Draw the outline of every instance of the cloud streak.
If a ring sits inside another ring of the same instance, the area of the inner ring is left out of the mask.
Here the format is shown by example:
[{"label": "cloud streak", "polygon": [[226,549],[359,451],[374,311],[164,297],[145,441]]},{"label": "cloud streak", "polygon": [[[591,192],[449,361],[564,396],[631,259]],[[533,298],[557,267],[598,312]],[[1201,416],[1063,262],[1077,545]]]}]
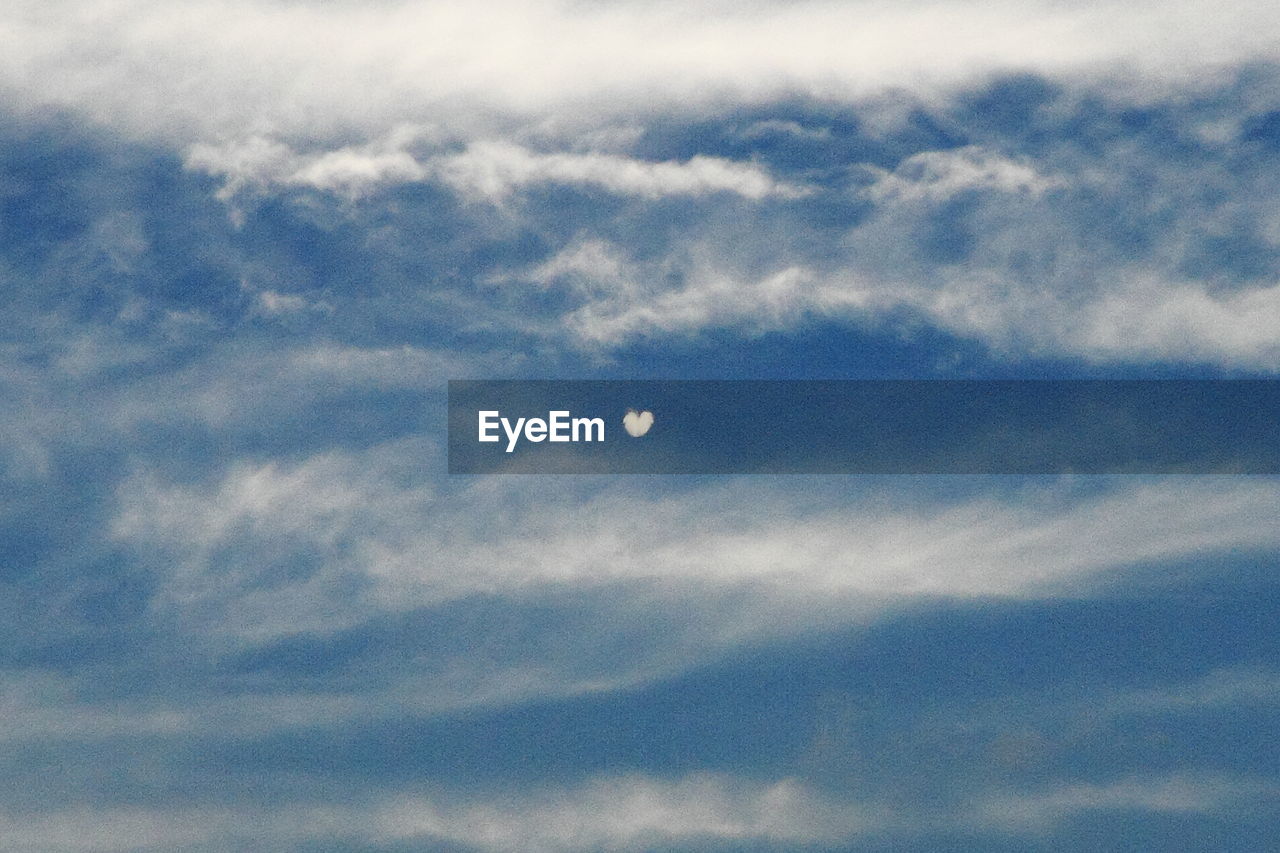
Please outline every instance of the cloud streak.
[{"label": "cloud streak", "polygon": [[348,148],[308,155],[295,152],[285,144],[261,138],[230,146],[196,145],[186,157],[187,167],[225,178],[217,196],[228,202],[244,191],[263,193],[279,188],[305,188],[331,192],[354,199],[391,185],[438,180],[467,200],[503,203],[520,190],[558,184],[653,200],[669,196],[702,196],[724,193],[755,200],[771,197],[796,198],[806,194],[806,189],[776,181],[757,165],[702,155],[683,161],[650,162],[608,153],[538,152],[506,141],[473,141],[462,152],[427,154],[418,159],[403,147],[412,134],[401,134],[381,144],[360,149]]},{"label": "cloud streak", "polygon": [[[513,513],[506,477],[483,480],[458,492],[404,479],[422,460],[404,458],[418,447],[391,445],[363,454],[329,453],[293,466],[237,464],[206,485],[179,485],[143,475],[121,484],[112,536],[150,561],[172,566],[156,604],[184,619],[199,616],[198,630],[234,644],[262,642],[300,632],[327,633],[386,611],[401,612],[481,595],[523,598],[539,591],[604,589],[627,598],[637,589],[657,598],[712,600],[747,590],[749,606],[699,625],[683,655],[705,642],[705,652],[766,636],[790,619],[810,629],[867,620],[906,601],[937,598],[1042,597],[1087,589],[1099,576],[1128,567],[1280,546],[1271,518],[1280,510],[1280,494],[1268,480],[1150,481],[1075,500],[1055,499],[1053,491],[1023,493],[1017,503],[985,498],[949,505],[875,508],[845,499],[840,509],[801,513],[786,490],[753,490],[748,501],[727,485],[651,499],[539,489],[540,499]],[[312,569],[299,577],[285,556],[306,553]],[[284,585],[270,580],[279,571],[296,576]]]},{"label": "cloud streak", "polygon": [[292,804],[276,809],[197,808],[160,812],[143,808],[85,809],[73,812],[0,816],[0,827],[11,841],[34,853],[167,849],[177,846],[230,846],[251,839],[294,844],[317,840],[367,844],[451,842],[475,851],[557,853],[591,850],[642,850],[670,844],[774,843],[833,846],[863,838],[888,838],[928,828],[964,825],[978,838],[1002,835],[1022,836],[1078,816],[1127,811],[1150,814],[1226,814],[1245,803],[1275,800],[1275,787],[1249,778],[1174,776],[1127,779],[1105,784],[1067,784],[1051,789],[979,795],[969,806],[950,810],[912,810],[825,794],[796,780],[757,782],[719,774],[699,774],[672,779],[637,776],[600,777],[578,787],[463,797],[406,794],[356,805]]},{"label": "cloud streak", "polygon": [[1025,193],[1035,196],[1066,184],[1062,179],[1040,174],[1032,165],[985,150],[977,145],[952,150],[923,152],[904,159],[894,170],[872,169],[876,181],[864,190],[868,198],[878,202],[943,201],[965,191],[993,191],[1003,193]]}]

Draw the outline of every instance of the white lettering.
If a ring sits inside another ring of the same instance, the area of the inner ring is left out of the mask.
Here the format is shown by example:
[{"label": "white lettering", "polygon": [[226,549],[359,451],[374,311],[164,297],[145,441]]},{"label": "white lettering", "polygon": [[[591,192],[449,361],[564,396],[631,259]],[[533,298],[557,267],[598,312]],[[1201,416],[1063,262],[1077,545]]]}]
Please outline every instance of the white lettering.
[{"label": "white lettering", "polygon": [[483,410],[478,412],[479,430],[479,436],[478,440],[481,442],[499,442],[499,437],[495,434],[490,435],[490,431],[496,429],[498,425],[495,419],[499,416],[499,412],[494,410]]},{"label": "white lettering", "polygon": [[569,418],[570,412],[566,410],[558,410],[549,412],[549,424],[550,430],[549,437],[549,441],[554,442],[566,442],[570,441],[570,437],[567,431],[570,425],[568,418]]},{"label": "white lettering", "polygon": [[[601,418],[574,418],[572,422],[572,441],[576,442],[581,441],[604,441],[604,420]],[[592,430],[594,427],[597,431],[598,438],[592,439]],[[585,437],[580,439],[579,432],[581,426]]]},{"label": "white lettering", "polygon": [[603,418],[573,417],[569,410],[550,410],[546,419],[536,417],[511,419],[504,417],[496,410],[479,410],[478,415],[478,442],[493,443],[503,440],[499,434],[499,426],[506,437],[505,453],[512,453],[521,439],[534,443],[549,441],[558,443],[571,442],[604,442],[605,422]]},{"label": "white lettering", "polygon": [[509,440],[506,450],[508,453],[512,452],[516,444],[521,430],[525,422],[525,418],[518,418],[513,429],[507,418],[501,418],[501,422]]}]

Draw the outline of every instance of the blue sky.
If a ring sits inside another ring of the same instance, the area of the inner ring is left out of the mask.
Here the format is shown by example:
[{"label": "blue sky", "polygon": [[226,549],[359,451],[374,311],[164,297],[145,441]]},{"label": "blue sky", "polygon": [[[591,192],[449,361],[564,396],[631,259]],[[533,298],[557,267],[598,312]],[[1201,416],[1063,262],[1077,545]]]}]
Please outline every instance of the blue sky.
[{"label": "blue sky", "polygon": [[1277,480],[1265,477],[449,477],[445,457],[445,387],[450,378],[1274,377],[1280,366],[1280,9],[1269,3],[636,3],[203,0],[15,0],[0,11],[0,706],[0,848],[25,851],[1130,850],[1259,850],[1280,838]]}]

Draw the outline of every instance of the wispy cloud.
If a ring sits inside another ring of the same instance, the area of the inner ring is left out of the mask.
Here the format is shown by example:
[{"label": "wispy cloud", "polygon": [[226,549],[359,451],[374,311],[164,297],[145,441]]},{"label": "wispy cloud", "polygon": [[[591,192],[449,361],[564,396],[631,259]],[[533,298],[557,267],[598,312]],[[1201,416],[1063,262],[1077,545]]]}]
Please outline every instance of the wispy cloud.
[{"label": "wispy cloud", "polygon": [[729,193],[753,199],[775,196],[794,198],[805,194],[806,189],[775,181],[759,166],[706,156],[696,156],[684,162],[645,162],[609,154],[535,153],[508,143],[483,142],[472,144],[466,152],[441,159],[439,167],[445,181],[465,192],[499,200],[521,187],[543,183],[582,184],[613,192],[651,198],[673,195],[704,195],[714,193]]},{"label": "wispy cloud", "polygon": [[639,777],[597,780],[580,789],[552,791],[508,803],[494,802],[439,808],[427,803],[404,802],[379,814],[378,826],[391,837],[448,839],[491,851],[528,850],[551,852],[593,849],[642,849],[661,844],[765,841],[803,843],[832,842],[855,835],[868,820],[854,804],[834,804],[797,782],[751,783],[712,774],[669,781]]},{"label": "wispy cloud", "polygon": [[897,165],[894,170],[872,169],[876,180],[864,191],[868,197],[879,202],[892,201],[897,202],[922,200],[941,201],[967,190],[1038,195],[1065,184],[1063,180],[1040,174],[1033,165],[973,146],[953,150],[924,152],[907,158]]},{"label": "wispy cloud", "polygon": [[[883,328],[888,323],[916,323],[980,342],[999,358],[1055,357],[1100,364],[1134,362],[1197,363],[1264,371],[1280,370],[1280,288],[1276,284],[1277,233],[1268,201],[1276,180],[1245,147],[1187,139],[1183,162],[1169,162],[1117,140],[1085,158],[1068,136],[1035,158],[968,146],[912,154],[890,169],[858,164],[867,183],[847,190],[868,205],[845,229],[817,230],[774,209],[768,222],[691,227],[669,238],[663,253],[633,250],[622,240],[583,235],[513,278],[562,289],[571,296],[559,324],[582,349],[611,351],[643,338],[696,337],[711,330],[731,330],[746,337],[765,331],[797,331],[813,320]],[[829,202],[846,190],[827,186],[817,203]],[[743,248],[768,245],[769,256]]]},{"label": "wispy cloud", "polygon": [[159,811],[142,808],[88,809],[72,812],[0,816],[0,828],[11,842],[34,853],[167,849],[200,845],[226,846],[252,840],[294,844],[314,840],[382,844],[403,842],[458,844],[477,851],[534,851],[548,853],[605,849],[640,850],[660,844],[835,841],[852,836],[865,819],[854,805],[832,803],[795,781],[761,783],[708,774],[668,780],[636,776],[595,779],[582,787],[467,797],[404,795],[356,805],[298,804],[275,809],[199,808]]},{"label": "wispy cloud", "polygon": [[334,192],[351,197],[357,197],[387,184],[421,181],[429,172],[402,147],[413,135],[394,134],[387,142],[372,146],[350,147],[308,155],[300,154],[284,143],[259,136],[238,143],[215,146],[206,144],[194,145],[187,154],[186,167],[224,177],[225,181],[217,196],[228,201],[245,190],[264,191],[273,187],[306,187]]},{"label": "wispy cloud", "polygon": [[1174,776],[1158,779],[1128,779],[1106,784],[1064,784],[1054,789],[991,796],[979,802],[969,817],[974,824],[985,829],[997,828],[1015,832],[1046,828],[1080,815],[1117,811],[1176,814],[1211,814],[1245,808],[1258,800],[1275,801],[1280,792],[1274,784],[1264,781]]},{"label": "wispy cloud", "polygon": [[[708,263],[706,251],[695,252],[696,261],[633,262],[619,249],[596,242],[573,246],[525,274],[530,281],[571,286],[581,303],[563,316],[563,327],[583,348],[612,350],[644,338],[689,337],[718,328],[749,335],[772,330],[797,330],[807,320],[836,318],[851,323],[875,324],[905,309],[924,322],[966,338],[972,338],[1008,355],[1052,355],[1099,363],[1133,361],[1198,362],[1272,371],[1280,367],[1280,285],[1215,293],[1201,281],[1171,281],[1151,269],[1121,269],[1094,294],[1052,290],[1035,281],[1012,280],[1002,271],[954,267],[940,269],[936,280],[898,278],[883,270],[824,271],[798,264],[753,277]],[[681,273],[672,287],[671,269]]]},{"label": "wispy cloud", "polygon": [[[770,637],[792,618],[811,629],[867,621],[905,601],[936,598],[1043,597],[1087,591],[1097,578],[1125,567],[1280,545],[1270,520],[1280,508],[1278,492],[1268,481],[1155,481],[1074,500],[1054,499],[1052,491],[1022,494],[1016,503],[986,498],[922,508],[869,507],[854,501],[821,513],[800,512],[787,491],[754,489],[746,496],[729,484],[668,496],[538,491],[540,500],[516,510],[510,488],[484,482],[449,492],[401,474],[424,465],[421,446],[388,446],[365,454],[329,453],[296,465],[236,464],[214,482],[182,486],[144,474],[121,485],[113,536],[142,559],[168,567],[156,604],[217,644],[251,645],[298,633],[328,633],[375,617],[485,595],[520,600],[539,591],[598,589],[622,600],[706,600],[708,616],[652,641],[667,649],[660,656],[677,669],[741,642]],[[736,590],[749,593],[739,609],[718,612],[710,603]],[[635,666],[649,667],[648,652],[637,645]],[[617,660],[616,674],[638,671]]]},{"label": "wispy cloud", "polygon": [[124,807],[0,816],[0,828],[13,843],[34,853],[167,849],[182,846],[231,846],[250,840],[296,844],[314,840],[366,844],[451,842],[476,851],[558,853],[592,850],[641,850],[671,844],[777,843],[811,845],[845,844],[860,838],[892,838],[934,828],[962,825],[976,837],[1032,833],[1073,817],[1121,810],[1149,814],[1222,814],[1254,802],[1276,799],[1275,787],[1250,778],[1171,776],[1127,779],[1103,784],[1071,784],[1017,793],[982,793],[968,806],[952,810],[901,808],[826,794],[794,779],[763,783],[720,774],[699,774],[671,779],[634,776],[599,777],[580,786],[465,796],[407,794],[355,803],[297,803],[274,808],[196,807],[166,811]]},{"label": "wispy cloud", "polygon": [[403,132],[376,146],[301,154],[282,143],[260,138],[225,146],[196,145],[186,159],[187,167],[224,177],[225,181],[217,196],[228,201],[247,190],[301,187],[329,191],[354,199],[387,185],[438,180],[468,199],[502,202],[521,189],[549,184],[576,186],[652,200],[666,196],[703,196],[722,192],[755,200],[767,197],[797,198],[808,190],[774,180],[758,165],[699,155],[683,162],[671,161],[650,162],[610,153],[538,152],[506,141],[475,141],[457,153],[426,153],[417,158],[403,147],[413,140],[412,132]]}]

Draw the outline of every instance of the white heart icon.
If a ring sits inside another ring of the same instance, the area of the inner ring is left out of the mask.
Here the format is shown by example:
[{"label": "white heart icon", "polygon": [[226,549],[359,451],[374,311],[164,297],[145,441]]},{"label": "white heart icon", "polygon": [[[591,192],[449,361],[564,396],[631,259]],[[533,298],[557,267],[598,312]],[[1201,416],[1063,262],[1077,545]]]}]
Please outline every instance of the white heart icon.
[{"label": "white heart icon", "polygon": [[654,422],[654,414],[649,411],[638,412],[633,409],[629,409],[623,419],[623,424],[626,431],[631,437],[639,437],[645,435],[649,430]]}]

